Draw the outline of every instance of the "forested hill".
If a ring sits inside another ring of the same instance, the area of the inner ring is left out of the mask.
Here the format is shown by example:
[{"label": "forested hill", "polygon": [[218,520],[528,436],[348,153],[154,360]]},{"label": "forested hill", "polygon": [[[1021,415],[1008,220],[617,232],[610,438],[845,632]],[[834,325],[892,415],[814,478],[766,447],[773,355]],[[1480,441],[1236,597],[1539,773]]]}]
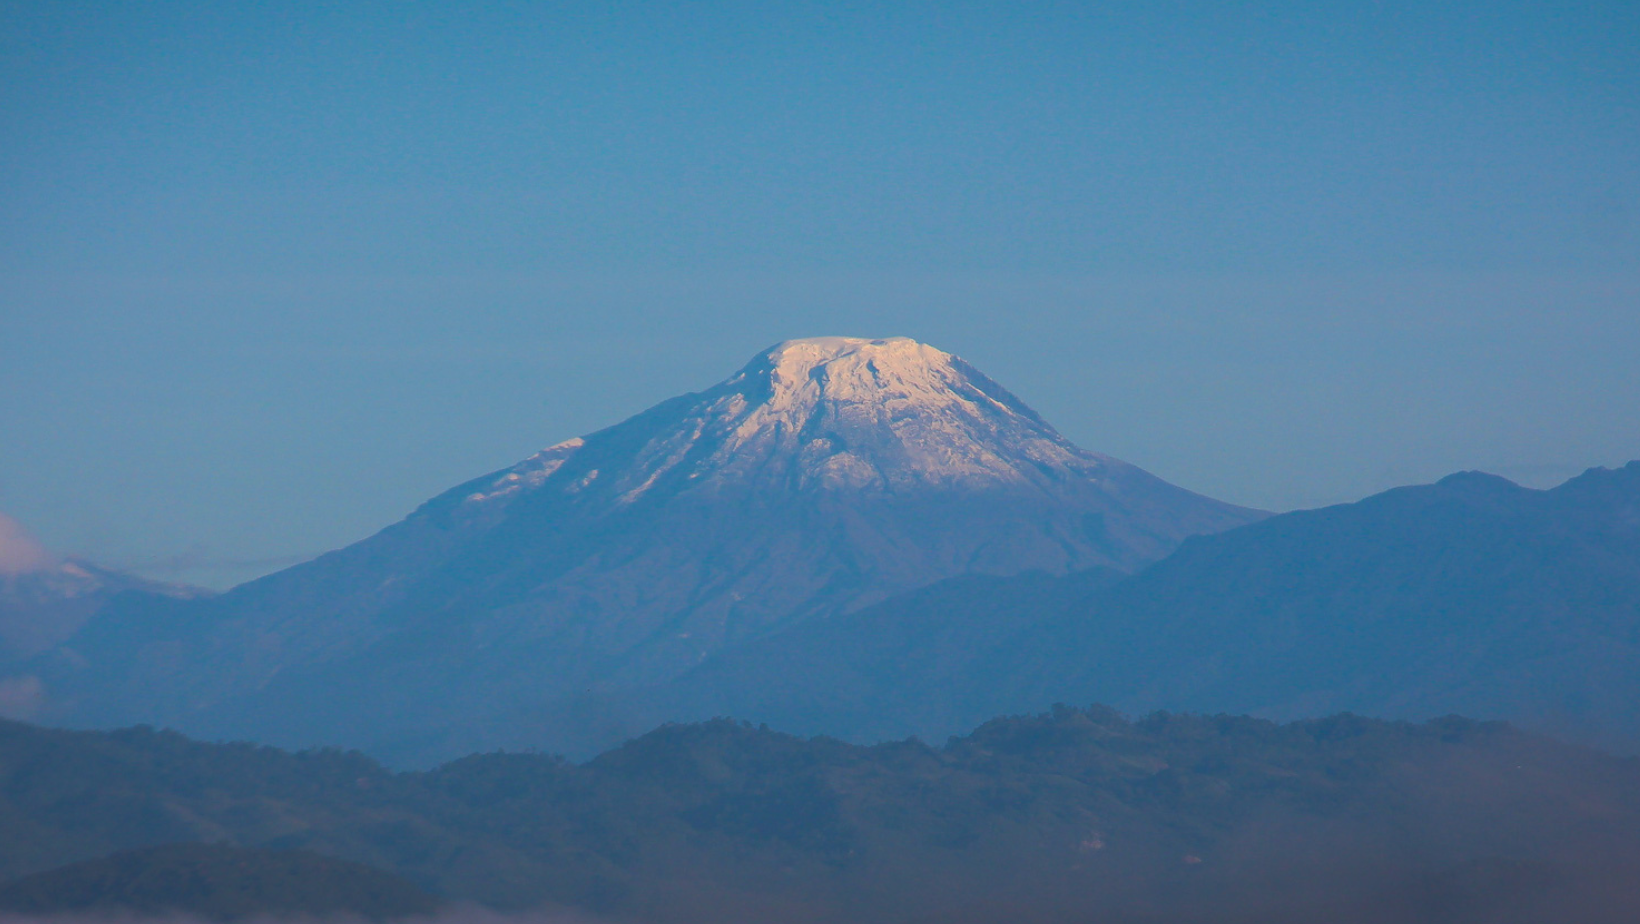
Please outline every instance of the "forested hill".
[{"label": "forested hill", "polygon": [[440,907],[433,897],[392,875],[370,867],[298,850],[270,850],[219,844],[183,843],[133,849],[37,873],[0,886],[0,915],[52,916],[75,912],[98,919],[113,916],[187,916],[222,922],[270,917],[387,920],[432,914]]},{"label": "forested hill", "polygon": [[1453,718],[1416,726],[1347,716],[1283,725],[1245,718],[1156,715],[1134,722],[1103,709],[1058,709],[1049,714],[996,720],[939,748],[912,741],[867,747],[790,736],[725,720],[662,728],[579,766],[536,754],[476,755],[427,772],[393,773],[357,753],[291,753],[244,744],[205,744],[157,731],[72,732],[0,723],[0,876],[9,878],[145,845],[196,841],[302,849],[387,870],[439,896],[513,909],[556,905],[641,921],[1045,921],[1099,914],[1102,920],[1235,920],[1430,921],[1629,920],[1640,907],[1640,764],[1487,724]]}]

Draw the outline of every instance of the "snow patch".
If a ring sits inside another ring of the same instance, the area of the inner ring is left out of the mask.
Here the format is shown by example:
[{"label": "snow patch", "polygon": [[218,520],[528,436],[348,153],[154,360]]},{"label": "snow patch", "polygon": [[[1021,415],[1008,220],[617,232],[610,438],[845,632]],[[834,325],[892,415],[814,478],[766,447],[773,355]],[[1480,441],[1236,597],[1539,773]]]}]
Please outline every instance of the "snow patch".
[{"label": "snow patch", "polygon": [[513,497],[522,491],[538,488],[568,460],[584,443],[584,438],[576,437],[548,447],[520,462],[494,480],[487,489],[472,493],[464,501],[470,504],[484,504]]},{"label": "snow patch", "polygon": [[[666,490],[715,492],[736,484],[760,483],[826,492],[892,491],[928,487],[1034,486],[1049,491],[1050,483],[1093,478],[1109,460],[1076,448],[1024,406],[953,355],[908,338],[819,337],[777,343],[655,430],[633,454],[601,476],[611,503],[627,506],[668,483]],[[509,469],[466,499],[471,504],[492,504],[547,487],[573,494],[586,491],[601,474],[594,470],[571,482],[551,478],[585,442],[576,438],[550,447]]]}]

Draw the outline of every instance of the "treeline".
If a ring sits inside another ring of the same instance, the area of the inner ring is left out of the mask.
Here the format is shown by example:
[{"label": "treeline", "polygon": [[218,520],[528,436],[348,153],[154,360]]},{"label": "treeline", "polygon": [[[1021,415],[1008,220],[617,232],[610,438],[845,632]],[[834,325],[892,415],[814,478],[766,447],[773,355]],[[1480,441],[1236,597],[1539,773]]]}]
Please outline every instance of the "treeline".
[{"label": "treeline", "polygon": [[388,871],[430,894],[505,909],[557,906],[640,921],[887,921],[1175,920],[1490,921],[1630,919],[1640,905],[1640,763],[1456,717],[1419,725],[1346,716],[1282,725],[1246,718],[1157,714],[1134,722],[1103,708],[1060,708],[1044,715],[998,719],[939,748],[912,741],[864,747],[823,738],[806,740],[727,720],[664,727],[581,765],[535,754],[478,754],[426,772],[394,773],[356,752],[288,752],[245,744],[206,744],[152,729],[83,733],[0,723],[0,877],[12,878],[134,848],[173,843],[221,843],[272,850],[299,849]]}]

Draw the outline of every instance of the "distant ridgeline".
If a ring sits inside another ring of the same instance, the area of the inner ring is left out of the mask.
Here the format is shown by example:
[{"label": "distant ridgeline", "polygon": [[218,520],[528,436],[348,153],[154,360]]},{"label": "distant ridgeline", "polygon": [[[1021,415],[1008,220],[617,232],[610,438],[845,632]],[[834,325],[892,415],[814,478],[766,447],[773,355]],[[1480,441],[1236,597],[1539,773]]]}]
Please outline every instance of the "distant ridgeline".
[{"label": "distant ridgeline", "polygon": [[83,728],[152,723],[211,738],[360,748],[399,767],[427,767],[477,750],[542,749],[585,758],[662,723],[728,715],[861,743],[915,736],[938,741],[1000,714],[1035,711],[1055,702],[1102,702],[1136,715],[1158,709],[1292,719],[1343,711],[1411,720],[1453,713],[1498,720],[1619,750],[1640,749],[1640,464],[1591,471],[1547,492],[1473,472],[1343,505],[1270,517],[1183,491],[1121,461],[1074,446],[1014,396],[958,358],[914,341],[819,338],[776,345],[727,380],[448,491],[369,539],[214,597],[97,581],[97,594],[58,577],[1,598],[0,715]]},{"label": "distant ridgeline", "polygon": [[960,577],[837,617],[816,620],[729,651],[659,688],[604,700],[588,712],[691,719],[732,713],[796,732],[871,741],[916,734],[935,740],[970,728],[992,715],[1035,710],[1055,701],[1105,702],[1135,714],[1157,709],[1246,713],[1284,720],[1340,712],[1417,719],[1452,713],[1493,718],[1627,752],[1640,749],[1640,462],[1615,470],[1595,469],[1550,491],[1529,490],[1494,476],[1465,472],[1432,485],[1395,489],[1356,503],[1275,516],[1255,524],[1189,540],[1171,556],[1131,576],[1095,569],[1065,576]]},{"label": "distant ridgeline", "polygon": [[[552,907],[631,921],[983,922],[1114,921],[1633,922],[1640,903],[1640,763],[1456,717],[1414,726],[1346,716],[1281,725],[1253,719],[1158,714],[1132,723],[1105,709],[1057,709],[1049,714],[996,720],[937,749],[912,741],[864,747],[827,739],[806,740],[725,720],[661,728],[581,765],[532,754],[477,754],[426,772],[391,773],[361,754],[332,751],[293,753],[244,744],[205,744],[150,730],[73,732],[0,722],[0,879],[0,909],[31,912],[183,908],[222,918],[269,911],[338,909],[385,918],[430,909],[435,900],[479,902],[500,910]],[[303,901],[276,898],[293,878],[306,882]]]}]

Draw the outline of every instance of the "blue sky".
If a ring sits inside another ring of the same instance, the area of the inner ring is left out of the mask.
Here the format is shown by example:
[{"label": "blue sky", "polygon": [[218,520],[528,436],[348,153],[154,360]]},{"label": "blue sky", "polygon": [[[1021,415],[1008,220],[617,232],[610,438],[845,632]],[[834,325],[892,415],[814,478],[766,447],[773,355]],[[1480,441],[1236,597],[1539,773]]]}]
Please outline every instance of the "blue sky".
[{"label": "blue sky", "polygon": [[1034,406],[1074,440],[1216,497],[1279,510],[1332,502],[1476,467],[1539,485],[1640,453],[1640,4],[1492,3],[1478,4],[482,4],[0,4],[0,506],[51,546],[158,576],[223,585],[367,535],[448,486],[723,377],[773,341],[811,335],[913,336],[964,356]]}]

